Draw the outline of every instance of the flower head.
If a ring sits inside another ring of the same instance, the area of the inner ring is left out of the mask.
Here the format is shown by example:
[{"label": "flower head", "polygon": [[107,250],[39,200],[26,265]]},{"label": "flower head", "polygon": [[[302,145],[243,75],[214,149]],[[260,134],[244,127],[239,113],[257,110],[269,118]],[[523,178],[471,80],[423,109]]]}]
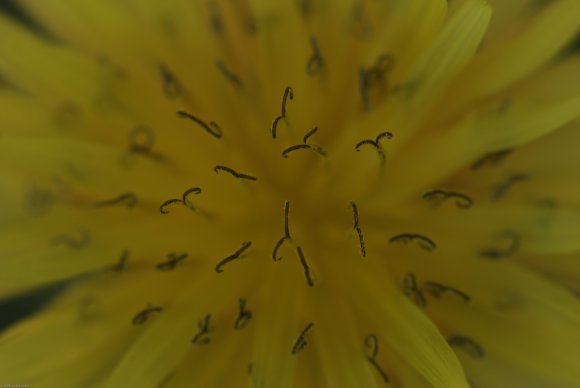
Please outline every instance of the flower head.
[{"label": "flower head", "polygon": [[2,212],[0,295],[5,299],[52,282],[67,281],[67,287],[42,310],[0,332],[0,375],[4,382],[35,386],[228,387],[422,387],[573,386],[579,382],[580,304],[576,294],[580,289],[580,220],[576,145],[580,128],[580,58],[572,46],[580,28],[580,1],[427,0],[277,1],[17,0],[29,22],[22,23],[7,15],[0,17],[0,107],[1,206]]}]

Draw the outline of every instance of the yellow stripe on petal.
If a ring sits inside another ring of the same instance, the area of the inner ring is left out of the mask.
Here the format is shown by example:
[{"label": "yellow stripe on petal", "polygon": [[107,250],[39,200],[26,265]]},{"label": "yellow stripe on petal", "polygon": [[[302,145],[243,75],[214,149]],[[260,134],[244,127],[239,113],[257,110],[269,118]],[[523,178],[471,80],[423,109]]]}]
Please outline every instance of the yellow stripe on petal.
[{"label": "yellow stripe on petal", "polygon": [[[230,386],[245,387],[252,378],[253,367],[248,356],[251,338],[254,334],[251,330],[240,332],[235,331],[229,326],[221,329],[208,345],[199,346],[191,351],[174,370],[168,373],[166,377],[153,387],[174,388],[193,387],[226,387]],[[223,322],[228,324],[231,322]]]},{"label": "yellow stripe on petal", "polygon": [[[295,343],[302,331],[309,322],[297,314],[297,294],[303,291],[297,288],[299,277],[287,277],[283,271],[289,271],[290,261],[289,257],[281,263],[276,263],[276,267],[266,271],[259,286],[263,286],[259,303],[263,308],[254,328],[254,338],[252,346],[252,378],[249,386],[253,388],[266,388],[273,386],[284,388],[290,388],[294,386],[295,382],[296,355],[291,354]],[[311,349],[306,348],[301,351],[310,351]],[[263,263],[272,267],[272,263]]]},{"label": "yellow stripe on petal", "polygon": [[[468,387],[460,364],[453,352],[435,326],[416,308],[409,302],[404,299],[402,291],[396,290],[387,276],[382,277],[383,283],[377,285],[376,280],[370,279],[367,272],[361,272],[360,268],[352,268],[349,272],[352,277],[354,290],[356,310],[363,314],[368,324],[373,326],[385,339],[389,347],[412,366],[434,387],[442,388],[447,387]],[[378,265],[374,269],[373,273],[377,274],[383,271]]]},{"label": "yellow stripe on petal", "polygon": [[[174,272],[179,278],[164,284],[165,289],[171,290],[172,295],[162,303],[163,311],[159,312],[153,322],[148,323],[137,340],[129,347],[108,378],[105,385],[114,387],[118,386],[155,387],[180,366],[190,352],[205,350],[212,352],[217,351],[211,339],[216,333],[216,329],[231,323],[224,319],[222,307],[231,304],[234,312],[238,291],[237,287],[228,287],[211,276],[200,277],[197,271],[193,277],[190,271]],[[197,342],[193,340],[199,334],[207,316],[207,331],[201,334]],[[168,275],[156,271],[155,276]],[[234,314],[226,314],[225,316],[234,316]],[[206,346],[210,349],[202,349]]]},{"label": "yellow stripe on petal", "polygon": [[496,40],[494,45],[485,49],[465,71],[464,75],[458,82],[459,93],[454,97],[459,101],[464,101],[487,96],[529,76],[547,62],[573,39],[580,26],[580,3],[576,0],[561,0],[552,2],[536,16],[531,19],[523,31],[514,36]]},{"label": "yellow stripe on petal", "polygon": [[563,100],[577,96],[580,89],[580,80],[577,76],[580,72],[580,54],[573,54],[558,61],[544,70],[538,73],[530,80],[506,94],[506,98],[509,102],[509,96],[519,97],[537,103],[545,102],[549,103],[556,100]]},{"label": "yellow stripe on petal", "polygon": [[[503,251],[510,247],[513,241],[516,245],[514,254],[559,254],[576,252],[580,251],[580,211],[563,208],[544,208],[535,204],[526,205],[500,202],[486,203],[478,202],[468,211],[460,212],[456,211],[443,214],[435,209],[416,217],[413,223],[437,240],[447,241],[447,245],[455,246],[454,239],[459,238],[465,250],[471,250],[471,256],[478,257],[481,251],[493,249]],[[440,222],[442,218],[446,219],[444,223]]]},{"label": "yellow stripe on petal", "polygon": [[[322,290],[315,295],[318,307],[314,313],[316,326],[312,335],[313,339],[312,350],[319,354],[320,362],[319,368],[324,375],[327,386],[342,386],[349,387],[362,386],[371,388],[381,386],[384,382],[368,362],[364,353],[364,339],[368,333],[363,333],[355,326],[354,313],[348,303],[339,295],[327,292],[330,290]],[[335,300],[331,305],[327,300]],[[335,325],[338,321],[341,325]]]},{"label": "yellow stripe on petal", "polygon": [[[443,26],[447,12],[447,2],[440,0],[433,1],[427,0],[408,0],[404,1],[385,2],[389,4],[387,10],[383,12],[384,20],[377,23],[381,29],[376,39],[371,42],[371,47],[369,51],[367,61],[372,62],[387,50],[395,55],[395,64],[392,76],[396,80],[406,75],[417,59],[422,56],[433,40],[440,32]],[[401,35],[407,37],[404,41],[400,39]]]},{"label": "yellow stripe on petal", "polygon": [[[98,193],[108,193],[112,195],[126,191],[141,193],[147,193],[147,198],[163,199],[172,188],[177,191],[174,195],[181,194],[184,184],[175,178],[181,175],[170,163],[155,160],[155,148],[152,148],[151,155],[134,153],[99,143],[54,136],[21,136],[5,135],[0,143],[1,154],[0,159],[8,177],[15,172],[7,167],[13,164],[17,164],[22,175],[34,176],[39,175],[50,176],[63,183],[71,189],[80,188]],[[164,187],[149,184],[151,179],[164,183]],[[135,163],[133,168],[130,163]]]},{"label": "yellow stripe on petal", "polygon": [[580,117],[580,97],[570,99],[549,104],[527,104],[520,107],[515,106],[505,114],[489,115],[478,118],[474,115],[445,133],[436,134],[434,138],[419,141],[405,151],[394,156],[391,163],[407,167],[392,171],[392,179],[387,180],[389,187],[398,187],[397,191],[387,190],[385,195],[401,197],[414,193],[421,192],[438,181],[468,165],[487,153],[520,145],[540,137]]},{"label": "yellow stripe on petal", "polygon": [[437,97],[443,92],[443,88],[471,59],[477,50],[483,38],[491,16],[491,9],[484,0],[467,0],[445,25],[434,41],[418,60],[402,85],[398,85],[400,98],[399,102],[401,111],[397,115],[398,121],[391,124],[393,128],[400,132],[399,143],[404,144],[413,134],[417,129],[412,126],[423,118],[421,113],[427,113]]},{"label": "yellow stripe on petal", "polygon": [[573,254],[560,254],[538,255],[523,255],[515,259],[520,264],[536,271],[545,276],[553,282],[568,288],[580,298],[580,254],[577,253]]},{"label": "yellow stripe on petal", "polygon": [[[510,262],[485,262],[457,256],[446,259],[440,265],[425,267],[418,271],[420,279],[437,281],[457,288],[471,295],[471,301],[461,307],[444,297],[439,301],[430,298],[429,314],[440,325],[444,327],[448,335],[459,334],[471,337],[479,343],[492,360],[496,360],[499,368],[511,367],[531,382],[534,376],[552,386],[572,387],[580,378],[577,364],[580,354],[580,333],[577,329],[580,325],[580,302],[573,294]],[[494,381],[491,369],[488,374],[482,376],[483,381]],[[459,345],[457,352],[465,352]],[[477,364],[471,364],[472,368],[477,369]],[[479,362],[485,363],[485,356]]]},{"label": "yellow stripe on petal", "polygon": [[508,113],[504,116],[498,117],[483,118],[477,122],[473,129],[475,133],[474,136],[481,136],[482,142],[488,148],[484,151],[490,151],[508,148],[520,145],[526,143],[539,137],[572,121],[580,116],[580,97],[576,97],[549,104],[544,104],[540,106],[524,106],[520,108],[516,106]]},{"label": "yellow stripe on petal", "polygon": [[[384,29],[376,39],[370,42],[370,48],[364,62],[354,64],[358,66],[351,69],[342,78],[355,75],[363,65],[367,67],[374,62],[382,55],[388,54],[393,55],[393,69],[389,71],[387,86],[394,90],[401,88],[418,60],[425,57],[428,51],[430,56],[435,55],[429,51],[434,40],[442,34],[442,30],[445,26],[445,18],[447,14],[447,3],[443,1],[408,0],[391,5],[393,14],[385,23]],[[348,143],[347,147],[352,148],[352,143],[356,143],[356,139],[368,136],[375,137],[378,128],[384,128],[401,133],[406,129],[407,122],[397,122],[403,120],[400,116],[401,110],[412,109],[407,106],[407,101],[396,101],[396,92],[390,91],[388,96],[376,106],[371,105],[371,109],[362,115],[358,114],[353,122],[341,123],[342,116],[336,115],[330,128],[343,126],[344,130],[336,132],[340,139]],[[353,108],[360,109],[361,101],[360,90],[355,89],[351,91],[343,87],[340,95],[340,101],[344,101],[354,95]],[[350,52],[341,62],[353,61],[353,56]],[[401,35],[406,37],[405,41],[400,40]],[[361,80],[352,80],[354,84]],[[341,103],[336,101],[333,106]]]},{"label": "yellow stripe on petal", "polygon": [[475,53],[484,35],[491,16],[491,9],[484,0],[467,0],[445,25],[440,33],[415,65],[408,77],[409,88],[417,87],[417,94],[413,97],[420,101],[443,84],[469,61]]},{"label": "yellow stripe on petal", "polygon": [[[522,171],[531,177],[520,190],[510,191],[505,200],[515,204],[522,201],[532,204],[545,207],[548,214],[550,209],[556,210],[562,208],[573,210],[580,210],[580,187],[571,183],[578,181],[580,177],[580,162],[577,145],[580,140],[580,125],[572,123],[514,151],[505,162],[505,167],[512,171]],[[475,181],[466,176],[462,176],[458,181],[468,192],[478,192],[482,196],[491,197],[494,187],[505,179],[507,173],[502,169],[495,171],[482,172]]]},{"label": "yellow stripe on petal", "polygon": [[521,27],[521,24],[526,22],[528,19],[538,7],[540,2],[535,0],[512,0],[508,1],[502,0],[488,0],[493,9],[493,15],[486,38],[489,42],[495,39],[503,39],[507,33],[508,34],[516,28]]}]

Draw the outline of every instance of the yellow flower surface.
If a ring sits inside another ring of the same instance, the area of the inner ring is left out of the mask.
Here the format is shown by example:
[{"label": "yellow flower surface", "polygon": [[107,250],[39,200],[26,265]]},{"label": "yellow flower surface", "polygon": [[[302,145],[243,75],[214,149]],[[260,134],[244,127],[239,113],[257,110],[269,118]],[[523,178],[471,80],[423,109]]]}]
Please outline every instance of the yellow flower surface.
[{"label": "yellow flower surface", "polygon": [[0,297],[4,302],[42,286],[63,282],[66,288],[41,308],[0,331],[0,385],[15,387],[340,387],[580,387],[580,51],[580,0],[16,0],[20,13],[0,14]]}]

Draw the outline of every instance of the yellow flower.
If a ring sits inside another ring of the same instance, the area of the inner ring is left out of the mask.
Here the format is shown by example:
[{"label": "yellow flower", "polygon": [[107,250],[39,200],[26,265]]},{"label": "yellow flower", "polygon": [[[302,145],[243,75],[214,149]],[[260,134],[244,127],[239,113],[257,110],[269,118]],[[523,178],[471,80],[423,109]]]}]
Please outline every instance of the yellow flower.
[{"label": "yellow flower", "polygon": [[41,309],[0,332],[0,384],[40,387],[470,387],[580,387],[580,194],[578,182],[580,121],[580,56],[573,46],[580,28],[579,0],[296,0],[164,0],[18,0],[25,23],[5,14],[0,19],[0,190],[1,222],[0,295],[4,301],[43,285],[67,280],[66,289]]}]

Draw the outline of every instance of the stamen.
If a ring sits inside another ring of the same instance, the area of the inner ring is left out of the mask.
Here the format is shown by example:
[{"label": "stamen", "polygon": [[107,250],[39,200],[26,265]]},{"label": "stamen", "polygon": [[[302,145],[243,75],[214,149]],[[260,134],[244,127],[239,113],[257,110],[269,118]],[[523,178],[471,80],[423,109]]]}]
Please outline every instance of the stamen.
[{"label": "stamen", "polygon": [[292,349],[291,354],[295,355],[303,349],[309,343],[305,340],[314,326],[314,325],[313,321],[307,324],[307,325],[303,330],[296,341]]},{"label": "stamen", "polygon": [[164,262],[157,264],[156,267],[159,270],[163,271],[174,270],[177,264],[178,264],[183,261],[188,257],[188,253],[175,254],[177,253],[169,253],[167,256],[168,260]]},{"label": "stamen", "polygon": [[291,238],[289,226],[289,217],[290,203],[287,199],[285,202],[284,209],[284,229],[285,237],[289,239]]},{"label": "stamen", "polygon": [[359,69],[359,92],[361,96],[361,99],[364,111],[367,112],[370,110],[370,100],[369,85],[370,83],[367,78],[367,71],[362,65]]},{"label": "stamen", "polygon": [[133,154],[137,154],[141,156],[149,158],[157,162],[164,162],[165,158],[161,155],[153,151],[152,149],[155,142],[155,137],[154,132],[150,127],[143,125],[140,125],[133,127],[129,133],[129,146],[127,152],[121,157],[121,163],[128,166],[126,156]]},{"label": "stamen", "polygon": [[272,256],[273,261],[280,261],[284,257],[278,257],[278,251],[285,241],[292,241],[289,228],[289,216],[290,202],[286,199],[284,207],[284,235],[276,244],[273,251]]},{"label": "stamen", "polygon": [[297,0],[297,6],[300,12],[304,18],[308,18],[310,15],[313,9],[312,4],[312,0]]},{"label": "stamen", "polygon": [[391,132],[383,132],[376,136],[375,140],[367,139],[363,140],[359,142],[355,145],[355,150],[360,153],[360,147],[364,145],[369,145],[375,148],[381,158],[383,164],[385,160],[385,155],[384,150],[380,142],[383,138],[392,139],[393,135]]},{"label": "stamen", "polygon": [[201,193],[202,189],[198,187],[194,187],[185,191],[182,195],[182,199],[175,198],[167,200],[161,204],[160,209],[160,213],[164,214],[168,214],[170,212],[167,210],[167,206],[179,203],[185,206],[194,212],[199,210],[192,203],[188,201],[188,197],[193,194],[197,195]]},{"label": "stamen", "polygon": [[306,133],[303,139],[304,144],[295,145],[287,148],[282,153],[283,158],[287,158],[289,153],[301,149],[309,149],[317,153],[322,156],[326,156],[326,151],[321,147],[317,145],[306,144],[310,137],[314,135],[318,131],[318,127],[314,127],[313,129]]},{"label": "stamen", "polygon": [[314,127],[313,129],[306,133],[304,137],[303,138],[303,143],[305,144],[307,143],[309,138],[315,134],[318,130],[318,127]]},{"label": "stamen", "polygon": [[234,324],[234,329],[238,330],[244,328],[251,319],[252,317],[252,312],[248,310],[245,310],[246,300],[242,298],[239,298],[239,313],[237,318]]},{"label": "stamen", "polygon": [[283,119],[283,117],[281,116],[277,116],[274,120],[271,127],[271,131],[273,139],[276,139],[277,135],[277,128],[279,121]]},{"label": "stamen", "polygon": [[520,243],[520,237],[518,233],[514,231],[507,230],[499,234],[498,238],[510,241],[508,246],[504,249],[498,248],[490,248],[479,251],[479,256],[486,259],[490,259],[494,260],[508,257],[516,253],[519,247]]},{"label": "stamen", "polygon": [[513,152],[513,149],[506,149],[499,151],[488,153],[474,163],[471,167],[472,170],[476,170],[480,168],[486,164],[489,164],[493,166],[496,166],[501,163],[506,156]]},{"label": "stamen", "polygon": [[322,56],[317,40],[314,36],[310,36],[310,44],[312,49],[312,53],[306,64],[306,71],[309,76],[314,76],[320,73],[324,67],[324,59]]},{"label": "stamen", "polygon": [[424,235],[411,233],[403,233],[390,238],[389,243],[399,242],[405,245],[412,241],[417,240],[419,247],[427,251],[433,251],[436,247],[436,243],[432,240]]},{"label": "stamen", "polygon": [[389,140],[393,138],[393,134],[390,132],[386,131],[381,133],[380,133],[375,139],[376,144],[378,145],[383,138],[387,138]]},{"label": "stamen", "polygon": [[113,206],[118,204],[123,205],[130,209],[136,205],[138,201],[137,196],[133,193],[124,193],[114,198],[107,200],[100,201],[95,203],[95,207]]},{"label": "stamen", "polygon": [[192,121],[200,126],[210,134],[216,138],[220,139],[223,135],[223,134],[218,124],[212,121],[208,124],[202,120],[193,115],[192,114],[182,110],[178,110],[177,113],[179,117],[191,120]]},{"label": "stamen", "polygon": [[[316,144],[309,144],[311,150],[321,155],[321,156],[325,156],[327,155],[325,149],[320,146]],[[310,138],[312,136],[318,131],[318,127],[314,127],[313,129],[306,133],[304,137],[303,138],[303,142],[306,144]]]},{"label": "stamen", "polygon": [[378,88],[380,93],[381,93],[385,90],[388,83],[386,75],[393,69],[395,61],[393,54],[385,53],[379,56],[372,67],[366,68],[361,66],[359,69],[359,90],[364,111],[370,111],[370,103],[371,91]]},{"label": "stamen", "polygon": [[56,236],[51,240],[52,244],[57,245],[66,245],[72,249],[78,250],[87,248],[91,242],[91,234],[87,229],[83,227],[78,227],[78,233],[79,235],[77,239],[73,236],[66,234]]},{"label": "stamen", "polygon": [[356,232],[358,236],[362,256],[366,258],[366,249],[363,235],[362,230],[359,225],[359,217],[358,210],[357,206],[355,202],[350,202],[351,207],[352,207],[354,219],[354,224],[353,228]]},{"label": "stamen", "polygon": [[351,201],[350,204],[352,208],[353,212],[354,222],[354,228],[357,228],[359,225],[359,217],[358,210],[357,206],[355,202]]},{"label": "stamen", "polygon": [[300,246],[297,246],[297,251],[301,264],[303,268],[307,283],[310,287],[314,287],[314,280],[310,271],[310,268],[305,258],[302,250]]},{"label": "stamen", "polygon": [[150,154],[152,148],[155,142],[155,136],[153,131],[149,126],[140,125],[133,128],[129,134],[129,145],[130,143],[129,151],[135,153]]},{"label": "stamen", "polygon": [[221,73],[235,88],[239,89],[243,89],[243,84],[239,77],[234,73],[229,70],[222,61],[218,60],[215,63],[216,66]]},{"label": "stamen", "polygon": [[168,68],[165,64],[159,64],[159,70],[161,74],[163,82],[163,86],[165,94],[169,99],[175,99],[183,94],[183,89],[181,84],[174,75]]},{"label": "stamen", "polygon": [[451,346],[455,346],[460,347],[469,355],[474,358],[483,358],[485,355],[485,351],[482,346],[469,337],[460,335],[456,335],[449,337],[447,341]]},{"label": "stamen", "polygon": [[365,347],[367,347],[367,349],[371,348],[371,353],[366,355],[369,360],[370,359],[374,359],[377,357],[378,353],[378,339],[376,335],[374,334],[368,334],[364,341]]},{"label": "stamen", "polygon": [[297,150],[304,149],[312,149],[310,145],[306,144],[300,144],[292,146],[291,146],[285,149],[282,153],[282,157],[287,158],[289,153]]},{"label": "stamen", "polygon": [[373,366],[381,376],[384,382],[388,384],[390,380],[388,376],[385,371],[381,368],[376,359],[379,350],[378,339],[375,334],[370,334],[365,338],[364,342],[366,349],[371,351],[366,356],[367,359]]},{"label": "stamen", "polygon": [[293,89],[289,86],[285,88],[285,89],[282,101],[281,110],[281,115],[282,119],[287,117],[286,113],[287,109],[287,102],[288,98],[293,101],[294,96]]},{"label": "stamen", "polygon": [[408,297],[412,298],[417,305],[422,308],[426,307],[426,300],[421,290],[418,288],[415,276],[413,273],[409,273],[404,277],[403,288],[404,294]]},{"label": "stamen", "polygon": [[223,23],[219,9],[215,1],[211,0],[207,2],[210,13],[210,21],[212,29],[215,35],[221,35],[224,30]]},{"label": "stamen", "polygon": [[425,291],[429,293],[436,298],[440,298],[444,292],[448,292],[452,293],[462,298],[465,302],[469,302],[472,298],[464,292],[452,287],[443,285],[439,283],[429,281],[425,283]]},{"label": "stamen", "polygon": [[393,69],[395,65],[395,58],[393,54],[391,53],[382,53],[377,59],[375,63],[375,68],[376,70],[381,72],[383,75]]},{"label": "stamen", "polygon": [[509,176],[507,180],[496,185],[496,187],[493,196],[493,200],[496,201],[504,197],[507,192],[514,184],[526,181],[530,179],[529,175],[522,173],[517,173]]},{"label": "stamen", "polygon": [[193,338],[191,342],[196,345],[203,345],[211,343],[211,339],[208,335],[212,330],[210,327],[211,314],[207,314],[204,319],[198,322],[198,326],[199,330]]},{"label": "stamen", "polygon": [[26,198],[25,200],[30,212],[34,215],[43,215],[47,213],[52,209],[56,202],[56,196],[53,190],[49,188],[46,188],[34,186],[26,193]]},{"label": "stamen", "polygon": [[130,253],[129,249],[124,249],[126,250],[123,250],[117,263],[113,268],[114,271],[121,271],[125,269],[126,267],[126,263],[129,257]]},{"label": "stamen", "polygon": [[243,179],[255,181],[257,180],[257,178],[253,176],[241,173],[239,173],[232,169],[228,167],[220,165],[219,165],[214,168],[214,171],[217,173],[221,170],[229,173],[236,178],[241,179]]},{"label": "stamen", "polygon": [[359,148],[363,145],[367,144],[372,146],[376,148],[378,150],[380,150],[380,147],[374,140],[366,139],[359,142],[355,145],[355,150],[360,153],[360,149]]},{"label": "stamen", "polygon": [[451,191],[447,191],[439,189],[435,189],[427,192],[422,195],[422,199],[429,200],[433,200],[437,202],[441,202],[448,198],[457,198],[455,203],[458,208],[465,209],[470,209],[473,205],[473,201],[470,197],[465,194],[460,193]]},{"label": "stamen", "polygon": [[216,265],[215,270],[218,274],[223,272],[222,266],[236,259],[239,259],[241,254],[249,248],[252,244],[250,241],[247,241],[242,244],[242,247],[238,249],[235,253],[227,257],[222,260]]},{"label": "stamen", "polygon": [[160,213],[164,214],[168,214],[170,212],[165,208],[168,206],[173,204],[178,203],[184,204],[183,200],[176,198],[172,199],[170,199],[164,202],[160,205]]},{"label": "stamen", "polygon": [[278,253],[278,251],[285,241],[289,240],[288,239],[287,237],[282,237],[276,244],[273,250],[272,257],[273,261],[279,261],[283,259],[284,258],[280,256],[279,258]]},{"label": "stamen", "polygon": [[150,304],[148,304],[146,308],[135,315],[133,319],[132,320],[132,324],[136,326],[144,324],[149,318],[149,317],[152,313],[156,313],[160,312],[164,309],[163,308],[159,306],[155,307]]},{"label": "stamen", "polygon": [[277,127],[280,120],[283,119],[287,121],[287,117],[286,113],[287,107],[287,99],[293,100],[294,96],[292,88],[288,86],[285,89],[284,94],[282,99],[281,110],[281,114],[275,118],[272,124],[271,131],[273,139],[276,139],[277,135]]},{"label": "stamen", "polygon": [[190,195],[195,194],[193,195],[198,195],[202,192],[201,188],[197,187],[193,187],[185,191],[182,195],[182,203],[190,209],[194,211],[196,210],[196,207],[191,203],[187,201],[187,199]]},{"label": "stamen", "polygon": [[364,4],[361,0],[357,2],[353,3],[352,11],[353,29],[353,33],[356,38],[363,39],[367,39],[372,35],[373,29],[369,21],[364,9]]}]

